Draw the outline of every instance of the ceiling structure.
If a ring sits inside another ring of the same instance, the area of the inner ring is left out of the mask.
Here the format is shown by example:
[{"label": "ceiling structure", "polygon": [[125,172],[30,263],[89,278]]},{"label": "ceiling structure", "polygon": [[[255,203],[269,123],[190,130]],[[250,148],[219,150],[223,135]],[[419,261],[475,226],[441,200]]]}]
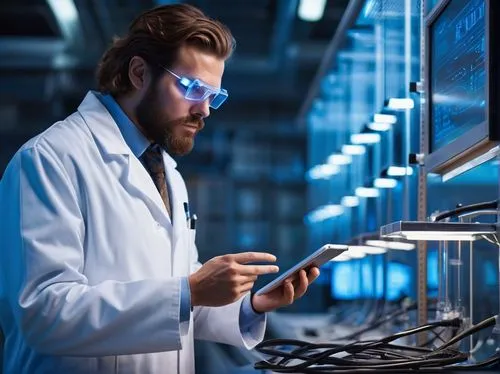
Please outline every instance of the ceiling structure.
[{"label": "ceiling structure", "polygon": [[[87,90],[94,87],[94,71],[97,61],[114,36],[124,34],[129,22],[143,10],[154,6],[179,1],[155,0],[3,0],[0,6],[0,83],[0,131],[4,139],[9,136],[23,138],[33,130],[49,124],[47,119],[56,119],[75,110]],[[348,4],[348,0],[328,0],[323,18],[317,22],[304,22],[297,17],[298,0],[191,0],[184,2],[200,7],[204,12],[229,26],[237,42],[237,49],[227,65],[223,83],[231,95],[221,111],[213,112],[209,123],[220,129],[251,129],[278,136],[305,131],[295,124],[295,119],[327,47]],[[33,109],[23,110],[28,105]]]}]

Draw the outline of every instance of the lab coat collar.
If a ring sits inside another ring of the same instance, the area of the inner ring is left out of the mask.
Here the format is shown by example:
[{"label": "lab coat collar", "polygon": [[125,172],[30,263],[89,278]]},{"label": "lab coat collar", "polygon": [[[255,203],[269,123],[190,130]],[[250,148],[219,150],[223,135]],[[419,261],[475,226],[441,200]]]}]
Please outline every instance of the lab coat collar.
[{"label": "lab coat collar", "polygon": [[96,141],[104,153],[111,154],[130,155],[133,153],[126,143],[117,125],[110,114],[93,92],[89,91],[78,108],[78,111],[81,115],[89,128],[93,134]]},{"label": "lab coat collar", "polygon": [[117,125],[125,141],[135,156],[139,158],[151,143],[143,134],[135,124],[124,111],[111,94],[105,94],[96,91],[92,91],[94,94],[105,107]]},{"label": "lab coat collar", "polygon": [[[91,131],[94,135],[97,142],[105,153],[109,154],[132,155],[134,154],[126,142],[117,124],[109,112],[92,91],[89,91],[78,108],[78,112],[81,114]],[[164,150],[163,157],[166,167],[176,168],[178,163]]]},{"label": "lab coat collar", "polygon": [[[170,218],[165,208],[161,197],[152,180],[148,175],[146,170],[135,156],[123,137],[115,121],[100,100],[93,93],[89,91],[78,108],[78,111],[84,120],[90,130],[95,141],[103,155],[106,155],[124,165],[124,174],[127,176],[124,181],[125,186],[131,191],[143,197],[147,203],[151,211],[157,218],[160,222],[171,224]],[[166,165],[175,167],[176,164],[170,161],[171,157],[163,151],[163,158]]]}]

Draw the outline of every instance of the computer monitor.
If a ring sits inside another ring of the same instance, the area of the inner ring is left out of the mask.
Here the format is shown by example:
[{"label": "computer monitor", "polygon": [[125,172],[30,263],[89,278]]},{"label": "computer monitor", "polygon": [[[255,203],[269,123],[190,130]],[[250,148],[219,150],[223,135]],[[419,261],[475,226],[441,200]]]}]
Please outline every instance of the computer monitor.
[{"label": "computer monitor", "polygon": [[[335,262],[332,267],[331,288],[331,296],[336,300],[351,300],[377,298],[385,297],[387,301],[396,301],[405,296],[412,296],[412,266],[394,261],[387,262],[386,271],[384,275],[383,261],[376,261],[372,263],[362,260],[354,260],[356,261],[339,262]],[[386,287],[386,294],[383,293],[383,277],[385,277]],[[376,281],[376,286],[373,282],[374,277]],[[372,276],[375,271],[375,277]]]},{"label": "computer monitor", "polygon": [[413,295],[411,290],[412,284],[411,278],[412,274],[412,270],[410,266],[406,264],[395,262],[389,262],[387,266],[387,290],[386,299],[389,301],[396,301],[403,297],[409,297]]},{"label": "computer monitor", "polygon": [[498,64],[500,63],[498,43],[500,39],[499,16],[500,2],[496,0],[441,0],[426,18],[425,38],[426,52],[425,76],[426,92],[426,121],[428,140],[425,164],[428,171],[443,175],[459,169],[466,170],[470,160],[486,160],[497,151],[500,124],[498,112],[500,105],[498,92],[500,84]]},{"label": "computer monitor", "polygon": [[438,257],[438,249],[429,245],[427,256],[427,288],[429,297],[438,297],[439,278],[438,265],[439,264]]},{"label": "computer monitor", "polygon": [[337,300],[355,300],[362,297],[359,272],[360,270],[359,264],[355,261],[349,261],[345,262],[334,262],[332,267],[331,288],[331,296]]}]

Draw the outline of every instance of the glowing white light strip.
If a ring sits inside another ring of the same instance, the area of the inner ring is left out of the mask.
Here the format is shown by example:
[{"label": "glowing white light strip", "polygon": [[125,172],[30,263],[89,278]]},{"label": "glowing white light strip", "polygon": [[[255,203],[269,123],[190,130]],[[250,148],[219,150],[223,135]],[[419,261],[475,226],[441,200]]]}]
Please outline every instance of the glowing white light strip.
[{"label": "glowing white light strip", "polygon": [[346,165],[351,164],[353,158],[349,155],[341,154],[331,154],[327,159],[327,163],[333,165]]},{"label": "glowing white light strip", "polygon": [[342,153],[346,155],[362,155],[366,153],[366,147],[362,145],[357,145],[347,144],[342,146]]},{"label": "glowing white light strip", "polygon": [[415,244],[411,243],[406,243],[393,241],[377,240],[366,240],[365,244],[372,246],[380,247],[397,250],[412,250],[416,248]]},{"label": "glowing white light strip", "polygon": [[394,124],[397,122],[397,118],[395,115],[387,114],[376,114],[373,116],[373,120],[374,122],[385,123]]},{"label": "glowing white light strip", "polygon": [[391,124],[390,123],[376,122],[371,122],[367,124],[367,126],[370,130],[375,131],[383,132],[387,131],[391,128]]},{"label": "glowing white light strip", "polygon": [[348,255],[351,250],[351,249],[358,252],[362,252],[363,253],[372,255],[373,254],[382,254],[388,252],[385,248],[373,246],[363,245],[359,245],[361,246],[349,246]]},{"label": "glowing white light strip", "polygon": [[366,255],[366,253],[359,248],[355,246],[351,247],[350,245],[349,248],[347,252],[346,252],[348,256],[354,259],[360,259],[365,257]]},{"label": "glowing white light strip", "polygon": [[380,138],[380,134],[376,133],[359,133],[357,134],[352,134],[351,137],[351,143],[356,144],[374,144],[380,142],[381,136]]},{"label": "glowing white light strip", "polygon": [[298,9],[298,14],[299,18],[305,21],[313,22],[317,21],[321,19],[323,15],[326,3],[326,0],[301,0]]},{"label": "glowing white light strip", "polygon": [[312,180],[323,179],[327,179],[334,175],[339,174],[340,170],[339,166],[335,165],[327,164],[320,164],[322,165],[317,165],[310,169],[307,173],[307,177]]},{"label": "glowing white light strip", "polygon": [[413,173],[413,169],[410,167],[408,167],[390,166],[387,171],[387,175],[390,176],[397,176],[412,175]]},{"label": "glowing white light strip", "polygon": [[56,15],[62,22],[72,23],[78,20],[78,13],[73,0],[47,0],[50,6],[54,11]]},{"label": "glowing white light strip", "polygon": [[344,207],[340,205],[331,204],[327,205],[321,206],[309,213],[306,218],[310,223],[314,223],[319,222],[338,216],[342,215],[344,211]]},{"label": "glowing white light strip", "polygon": [[409,98],[390,98],[387,103],[387,108],[388,108],[392,110],[401,110],[410,109],[414,108],[414,103],[413,99]]},{"label": "glowing white light strip", "polygon": [[378,189],[374,188],[358,187],[355,191],[355,195],[359,197],[363,197],[372,198],[377,197],[379,196],[379,192]]},{"label": "glowing white light strip", "polygon": [[476,234],[472,234],[468,232],[432,231],[402,231],[400,232],[396,232],[386,236],[388,237],[397,238],[404,238],[408,240],[420,240],[443,241],[469,241],[476,240]]},{"label": "glowing white light strip", "polygon": [[343,196],[341,200],[341,205],[343,205],[345,207],[355,207],[359,205],[359,198],[356,196]]},{"label": "glowing white light strip", "polygon": [[396,179],[388,178],[376,178],[374,182],[374,187],[379,188],[395,188],[397,185],[397,181]]}]

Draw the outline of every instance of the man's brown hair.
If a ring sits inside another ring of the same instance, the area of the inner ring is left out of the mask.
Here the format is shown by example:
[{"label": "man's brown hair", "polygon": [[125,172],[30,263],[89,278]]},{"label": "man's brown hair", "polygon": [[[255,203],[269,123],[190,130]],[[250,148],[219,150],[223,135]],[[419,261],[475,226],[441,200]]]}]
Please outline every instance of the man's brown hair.
[{"label": "man's brown hair", "polygon": [[183,46],[192,46],[225,60],[229,58],[235,46],[234,38],[228,28],[221,23],[208,17],[201,11],[193,6],[186,4],[176,4],[157,7],[143,13],[136,18],[130,25],[127,35],[121,38],[116,38],[111,46],[103,55],[97,69],[98,90],[102,92],[120,95],[129,92],[132,86],[128,76],[128,69],[131,58],[135,56],[142,57],[149,65],[153,72],[158,72],[157,67],[162,66],[169,68],[175,63],[179,48]]}]

